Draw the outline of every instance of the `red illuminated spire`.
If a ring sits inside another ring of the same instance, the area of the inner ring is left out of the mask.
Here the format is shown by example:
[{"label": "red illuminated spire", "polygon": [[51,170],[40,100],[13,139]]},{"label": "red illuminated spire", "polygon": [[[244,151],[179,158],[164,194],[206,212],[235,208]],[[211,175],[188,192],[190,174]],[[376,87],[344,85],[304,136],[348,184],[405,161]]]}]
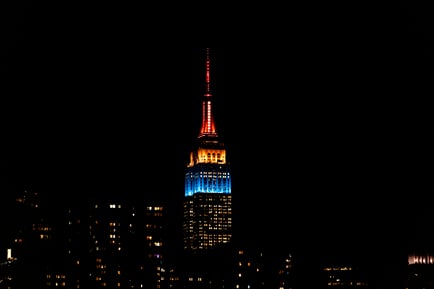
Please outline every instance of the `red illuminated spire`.
[{"label": "red illuminated spire", "polygon": [[208,47],[206,50],[206,68],[205,91],[204,98],[202,104],[202,123],[199,137],[206,136],[217,136],[212,110],[212,100],[211,102],[212,97],[211,90],[210,85],[211,87],[210,76],[210,50]]}]

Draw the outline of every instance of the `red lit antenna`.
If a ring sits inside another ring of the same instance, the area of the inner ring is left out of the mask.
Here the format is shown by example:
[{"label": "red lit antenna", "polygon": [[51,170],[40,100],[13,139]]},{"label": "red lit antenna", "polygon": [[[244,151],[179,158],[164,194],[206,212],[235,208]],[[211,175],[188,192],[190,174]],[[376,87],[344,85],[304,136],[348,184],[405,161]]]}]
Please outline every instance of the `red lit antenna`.
[{"label": "red lit antenna", "polygon": [[214,120],[212,112],[212,101],[211,103],[212,96],[211,91],[210,68],[210,50],[208,47],[206,50],[206,69],[205,90],[204,99],[202,103],[202,124],[199,137],[206,136],[204,135],[211,136],[217,136]]},{"label": "red lit antenna", "polygon": [[212,95],[211,96],[210,79],[210,50],[208,47],[206,50],[206,82],[205,97],[211,97]]}]

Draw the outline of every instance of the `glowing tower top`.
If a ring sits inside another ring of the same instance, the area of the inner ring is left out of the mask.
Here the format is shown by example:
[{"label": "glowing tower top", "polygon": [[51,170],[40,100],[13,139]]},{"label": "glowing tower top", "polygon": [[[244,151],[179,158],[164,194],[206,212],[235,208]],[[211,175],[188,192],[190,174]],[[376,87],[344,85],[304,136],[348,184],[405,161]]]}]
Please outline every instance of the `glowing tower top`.
[{"label": "glowing tower top", "polygon": [[210,50],[208,47],[206,50],[206,71],[205,86],[205,90],[204,99],[202,103],[202,124],[199,137],[208,136],[212,136],[217,137],[213,113],[212,104],[211,82],[210,75],[210,68],[211,64],[210,57]]},{"label": "glowing tower top", "polygon": [[202,252],[216,248],[222,249],[231,244],[232,234],[232,206],[231,183],[231,168],[226,159],[226,149],[222,137],[217,135],[212,107],[212,100],[210,70],[211,70],[210,49],[206,48],[206,66],[205,91],[202,102],[202,118],[199,136],[195,140],[190,155],[190,160],[186,167],[185,174],[185,186],[183,207],[184,211],[183,215],[184,249],[193,252]]}]

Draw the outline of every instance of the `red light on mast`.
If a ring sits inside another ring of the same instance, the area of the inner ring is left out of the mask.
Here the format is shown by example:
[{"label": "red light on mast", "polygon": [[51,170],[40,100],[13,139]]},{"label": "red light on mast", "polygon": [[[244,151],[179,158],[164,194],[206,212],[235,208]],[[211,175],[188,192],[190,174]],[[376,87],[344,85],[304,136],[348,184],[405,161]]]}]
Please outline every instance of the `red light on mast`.
[{"label": "red light on mast", "polygon": [[211,99],[212,95],[211,93],[210,64],[210,50],[208,47],[206,50],[206,70],[205,87],[205,91],[204,98],[202,106],[202,124],[200,133],[199,137],[206,135],[217,136],[215,128],[214,120],[212,110],[212,104]]}]

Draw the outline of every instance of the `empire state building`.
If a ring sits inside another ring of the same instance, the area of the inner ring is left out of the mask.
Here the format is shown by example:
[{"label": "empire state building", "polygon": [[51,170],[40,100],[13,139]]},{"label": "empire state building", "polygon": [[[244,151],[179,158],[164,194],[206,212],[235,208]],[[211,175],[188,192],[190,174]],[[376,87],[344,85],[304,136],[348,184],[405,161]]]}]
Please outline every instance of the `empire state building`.
[{"label": "empire state building", "polygon": [[184,235],[183,242],[184,249],[188,251],[202,251],[221,247],[230,242],[232,237],[232,207],[231,184],[231,170],[226,158],[227,154],[223,140],[218,134],[215,125],[213,111],[210,73],[211,67],[210,48],[206,49],[205,91],[202,102],[202,119],[200,131],[190,154],[190,160],[186,167],[185,174],[185,190],[183,206],[183,231]]}]

